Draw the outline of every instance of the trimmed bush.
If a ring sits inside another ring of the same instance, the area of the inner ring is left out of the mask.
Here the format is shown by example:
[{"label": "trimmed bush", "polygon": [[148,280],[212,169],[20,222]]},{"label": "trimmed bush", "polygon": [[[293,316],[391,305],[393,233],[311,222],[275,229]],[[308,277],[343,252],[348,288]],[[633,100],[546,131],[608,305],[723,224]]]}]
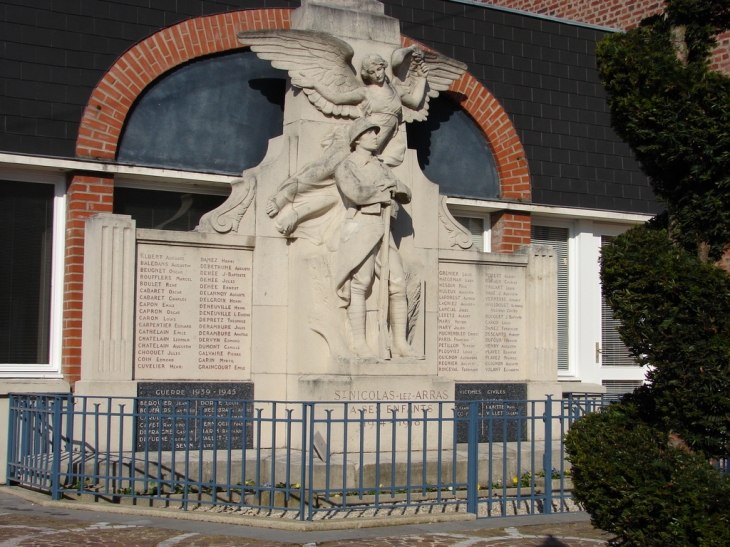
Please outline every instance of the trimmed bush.
[{"label": "trimmed bush", "polygon": [[591,515],[593,525],[617,536],[610,545],[632,547],[727,547],[730,543],[730,478],[721,475],[698,454],[670,446],[665,432],[647,425],[641,420],[637,409],[631,403],[613,404],[602,412],[590,414],[574,424],[566,438],[566,447],[572,467],[575,497]]},{"label": "trimmed bush", "polygon": [[725,0],[667,0],[665,12],[643,20],[641,26],[626,32],[607,35],[597,46],[597,60],[600,76],[607,92],[613,127],[618,135],[628,143],[650,180],[654,191],[672,217],[672,234],[674,241],[692,253],[699,250],[713,260],[718,260],[730,242],[730,117],[727,112],[730,102],[730,78],[709,69],[710,54],[718,33],[728,30],[730,22],[730,4]]},{"label": "trimmed bush", "polygon": [[640,364],[650,365],[647,375],[650,384],[638,393],[634,399],[642,413],[642,419],[664,430],[676,432],[692,449],[703,452],[708,457],[727,457],[730,441],[730,275],[712,264],[703,264],[699,259],[671,241],[665,229],[644,225],[633,228],[617,238],[603,250],[601,275],[604,295],[620,322],[619,333]]},{"label": "trimmed bush", "polygon": [[730,450],[730,277],[713,265],[730,246],[730,79],[710,69],[710,54],[719,34],[730,29],[730,0],[667,0],[664,12],[643,20],[639,28],[607,36],[597,47],[598,68],[608,96],[614,130],[630,145],[667,213],[649,225],[634,228],[603,249],[601,273],[604,295],[621,325],[618,332],[639,364],[648,365],[647,384],[606,412],[582,418],[568,434],[567,446],[573,466],[576,498],[583,503],[597,525],[618,536],[613,544],[641,547],[730,546],[730,485],[706,462],[707,457],[727,457]]}]

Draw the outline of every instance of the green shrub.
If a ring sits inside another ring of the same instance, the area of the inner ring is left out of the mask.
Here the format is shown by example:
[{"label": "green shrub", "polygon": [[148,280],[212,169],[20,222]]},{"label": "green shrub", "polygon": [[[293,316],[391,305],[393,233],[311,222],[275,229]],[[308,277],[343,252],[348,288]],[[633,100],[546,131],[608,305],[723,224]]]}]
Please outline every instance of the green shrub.
[{"label": "green shrub", "polygon": [[645,425],[633,404],[613,404],[602,412],[591,414],[575,423],[566,437],[566,448],[571,463],[575,497],[591,515],[593,524],[617,536],[611,544],[632,547],[727,547],[730,543],[730,478],[721,475],[698,454],[669,446],[667,432]]},{"label": "green shrub", "polygon": [[673,244],[665,229],[645,225],[632,228],[603,249],[601,274],[604,294],[620,324],[618,332],[640,364],[650,365],[647,377],[650,383],[634,400],[641,410],[643,419],[664,429],[677,432],[690,447],[713,457],[727,457],[730,422],[730,275],[713,265],[702,263],[696,256]]},{"label": "green shrub", "polygon": [[[730,0],[666,0],[664,12],[645,19],[638,28],[608,36],[597,47],[598,70],[605,87],[615,132],[630,146],[666,211],[663,219],[628,231],[603,250],[601,274],[604,294],[618,321],[621,337],[639,363],[648,366],[647,384],[606,412],[581,419],[567,437],[578,499],[583,503],[597,525],[617,535],[616,545],[641,546],[730,546],[730,489],[727,478],[719,475],[704,460],[709,457],[727,457],[730,450],[730,277],[709,262],[717,261],[730,246],[730,79],[710,69],[710,55],[719,34],[730,29]],[[682,449],[668,446],[670,435]]]},{"label": "green shrub", "polygon": [[730,119],[727,112],[730,101],[730,78],[709,69],[710,54],[718,33],[726,29],[730,20],[728,0],[667,0],[665,13],[645,19],[639,28],[606,36],[597,46],[597,61],[600,75],[607,92],[614,130],[630,146],[650,180],[653,190],[671,216],[673,239],[691,253],[706,245],[705,253],[713,260],[718,260],[730,242]]}]

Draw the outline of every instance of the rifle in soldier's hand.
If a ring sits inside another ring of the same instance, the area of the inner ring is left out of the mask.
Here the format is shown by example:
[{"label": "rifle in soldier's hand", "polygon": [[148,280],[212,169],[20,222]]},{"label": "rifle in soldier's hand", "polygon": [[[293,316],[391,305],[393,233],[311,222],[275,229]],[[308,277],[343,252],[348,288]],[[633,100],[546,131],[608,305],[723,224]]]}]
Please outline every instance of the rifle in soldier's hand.
[{"label": "rifle in soldier's hand", "polygon": [[[389,287],[390,267],[389,262],[390,224],[391,218],[392,202],[390,201],[382,207],[381,215],[383,219],[384,233],[380,251],[380,280],[378,300],[378,346],[379,358],[389,360],[391,356],[390,340],[388,326],[389,304]],[[392,196],[393,188],[390,188],[390,192]]]}]

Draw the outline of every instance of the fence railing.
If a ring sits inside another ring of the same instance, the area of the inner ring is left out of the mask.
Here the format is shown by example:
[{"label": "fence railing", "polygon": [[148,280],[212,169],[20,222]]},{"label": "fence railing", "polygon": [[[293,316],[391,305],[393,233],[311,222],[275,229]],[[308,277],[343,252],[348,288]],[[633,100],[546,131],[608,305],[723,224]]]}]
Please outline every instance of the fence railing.
[{"label": "fence railing", "polygon": [[87,496],[112,502],[215,510],[310,520],[325,518],[440,512],[470,512],[480,517],[575,511],[563,442],[564,435],[574,420],[610,402],[609,398],[578,398],[519,401],[421,401],[295,402],[103,397],[41,394],[11,395],[8,452],[8,481],[50,493],[54,499]]}]

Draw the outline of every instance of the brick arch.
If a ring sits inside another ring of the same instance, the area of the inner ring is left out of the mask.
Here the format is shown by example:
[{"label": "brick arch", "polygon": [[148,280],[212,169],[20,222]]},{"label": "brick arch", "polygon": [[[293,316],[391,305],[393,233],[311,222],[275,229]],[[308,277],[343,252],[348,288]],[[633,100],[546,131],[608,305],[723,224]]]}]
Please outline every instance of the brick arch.
[{"label": "brick arch", "polygon": [[[500,181],[500,197],[504,199],[514,199],[528,202],[531,198],[531,186],[527,159],[519,137],[509,117],[495,97],[477,79],[467,72],[449,88],[449,93],[471,117],[481,130],[493,153]],[[401,36],[402,45],[406,47],[414,44],[425,50],[431,50],[422,44],[405,36]]]},{"label": "brick arch", "polygon": [[243,47],[235,36],[239,31],[284,28],[290,28],[292,9],[258,9],[234,11],[216,15],[193,18],[159,31],[135,45],[122,55],[103,77],[92,93],[81,120],[76,150],[76,156],[103,159],[115,159],[119,138],[128,112],[135,100],[152,81],[171,69],[197,57],[231,50]]},{"label": "brick arch", "polygon": [[500,197],[504,199],[514,199],[527,202],[531,200],[531,185],[526,155],[518,135],[508,115],[496,98],[477,80],[468,72],[449,89],[454,94],[461,94],[468,97],[459,104],[472,118],[482,131],[493,153],[500,180]]},{"label": "brick arch", "polygon": [[[135,45],[122,55],[101,80],[93,91],[81,121],[76,150],[77,156],[101,159],[115,159],[119,138],[128,112],[135,100],[149,84],[162,74],[196,57],[227,51],[243,47],[235,36],[240,30],[290,28],[292,9],[259,9],[237,11],[191,19],[162,30]],[[449,88],[463,108],[481,129],[493,152],[500,180],[500,197],[507,199],[529,200],[531,195],[529,172],[523,147],[508,116],[495,97],[469,73],[465,74]],[[406,36],[402,36],[403,46],[415,44],[425,49],[429,49]]]}]

